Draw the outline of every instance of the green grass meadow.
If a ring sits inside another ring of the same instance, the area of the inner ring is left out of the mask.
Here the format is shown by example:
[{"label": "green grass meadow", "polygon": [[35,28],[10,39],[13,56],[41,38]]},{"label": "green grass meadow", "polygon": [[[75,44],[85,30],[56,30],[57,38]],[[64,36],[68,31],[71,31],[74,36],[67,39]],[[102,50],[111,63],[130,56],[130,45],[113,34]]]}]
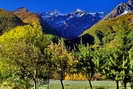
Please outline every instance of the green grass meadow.
[{"label": "green grass meadow", "polygon": [[[65,89],[90,89],[89,86],[89,85],[88,81],[64,81],[64,83]],[[116,85],[114,81],[92,81],[93,89],[116,89]],[[51,80],[50,83],[50,89],[61,89],[61,85],[59,80]],[[47,89],[47,85],[43,85],[45,86],[41,86],[40,89]],[[128,88],[126,89],[131,89],[130,86],[130,84],[128,84]],[[121,86],[123,85],[120,85],[120,89],[125,89]]]}]

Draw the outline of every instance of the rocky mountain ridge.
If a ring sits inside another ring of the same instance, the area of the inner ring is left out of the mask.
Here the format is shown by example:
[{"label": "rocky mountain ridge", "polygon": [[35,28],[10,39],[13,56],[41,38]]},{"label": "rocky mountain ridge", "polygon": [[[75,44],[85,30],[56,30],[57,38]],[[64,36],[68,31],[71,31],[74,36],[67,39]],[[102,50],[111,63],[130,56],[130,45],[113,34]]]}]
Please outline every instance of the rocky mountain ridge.
[{"label": "rocky mountain ridge", "polygon": [[122,3],[121,3],[114,8],[111,12],[111,13],[108,14],[105,18],[105,19],[114,18],[121,15],[129,13],[133,11],[133,0],[128,0],[128,2]]}]

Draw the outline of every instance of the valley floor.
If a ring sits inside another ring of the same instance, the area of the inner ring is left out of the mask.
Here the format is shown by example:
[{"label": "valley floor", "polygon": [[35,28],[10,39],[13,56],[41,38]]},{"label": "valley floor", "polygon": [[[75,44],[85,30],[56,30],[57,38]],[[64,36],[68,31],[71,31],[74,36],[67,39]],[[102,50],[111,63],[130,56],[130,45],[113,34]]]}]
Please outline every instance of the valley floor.
[{"label": "valley floor", "polygon": [[[90,89],[89,86],[88,81],[66,81],[68,80],[64,81],[64,83],[65,89]],[[114,81],[92,81],[93,89],[116,89],[116,85]],[[50,80],[50,89],[61,89],[61,85],[59,80]],[[47,89],[47,87],[48,86],[44,85],[39,88],[41,89]],[[120,83],[120,89],[124,89],[122,85]],[[130,86],[130,84],[128,84],[128,88],[126,89],[131,89]]]}]

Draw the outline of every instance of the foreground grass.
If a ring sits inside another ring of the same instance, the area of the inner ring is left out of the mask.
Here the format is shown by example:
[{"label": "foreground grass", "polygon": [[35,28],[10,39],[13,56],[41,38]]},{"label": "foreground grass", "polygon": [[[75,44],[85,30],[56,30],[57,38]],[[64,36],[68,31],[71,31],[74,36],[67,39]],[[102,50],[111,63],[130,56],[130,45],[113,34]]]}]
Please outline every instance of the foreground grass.
[{"label": "foreground grass", "polygon": [[47,89],[47,85],[43,85],[38,88],[40,89]]},{"label": "foreground grass", "polygon": [[[89,89],[89,86],[88,81],[64,81],[64,83],[65,89]],[[116,89],[116,85],[114,81],[92,81],[93,89]],[[51,80],[50,83],[50,89],[61,89],[61,85],[59,80]],[[43,86],[41,86],[40,89],[47,89],[47,86],[45,85]],[[120,89],[124,89],[121,85],[120,88]],[[129,88],[130,87],[128,83],[128,85],[129,87],[127,89],[131,89]]]}]

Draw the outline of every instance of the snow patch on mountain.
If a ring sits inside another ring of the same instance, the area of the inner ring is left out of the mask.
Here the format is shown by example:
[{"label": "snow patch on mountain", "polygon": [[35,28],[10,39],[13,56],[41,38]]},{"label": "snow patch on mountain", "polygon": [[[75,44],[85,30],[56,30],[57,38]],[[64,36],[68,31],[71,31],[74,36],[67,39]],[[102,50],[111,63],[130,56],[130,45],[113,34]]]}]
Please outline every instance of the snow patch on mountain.
[{"label": "snow patch on mountain", "polygon": [[128,12],[130,11],[126,10],[120,15],[124,15],[130,13]]}]

